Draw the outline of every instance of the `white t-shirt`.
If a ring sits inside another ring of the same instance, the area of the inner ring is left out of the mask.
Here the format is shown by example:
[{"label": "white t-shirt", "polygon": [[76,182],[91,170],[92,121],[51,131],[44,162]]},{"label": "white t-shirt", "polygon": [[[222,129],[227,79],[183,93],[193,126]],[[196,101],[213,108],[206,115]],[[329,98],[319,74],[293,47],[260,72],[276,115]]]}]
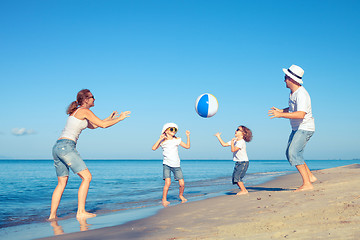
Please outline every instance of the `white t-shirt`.
[{"label": "white t-shirt", "polygon": [[306,113],[304,118],[302,119],[290,119],[290,123],[293,131],[294,130],[295,131],[299,129],[309,131],[315,131],[315,126],[314,119],[312,115],[311,101],[310,96],[306,90],[303,86],[300,86],[294,93],[290,93],[289,100],[289,112],[291,112],[302,111]]},{"label": "white t-shirt", "polygon": [[[238,151],[234,152],[233,153],[233,161],[238,161],[240,162],[245,161],[249,161],[246,150],[246,144],[244,139],[240,139],[242,140],[236,141],[234,142],[234,146],[240,148]],[[227,143],[231,145],[231,141],[230,141]]]},{"label": "white t-shirt", "polygon": [[164,159],[163,160],[163,164],[167,165],[171,167],[180,167],[180,160],[178,152],[178,146],[179,146],[181,142],[181,138],[173,138],[175,139],[163,141],[160,145],[163,150],[163,155]]}]

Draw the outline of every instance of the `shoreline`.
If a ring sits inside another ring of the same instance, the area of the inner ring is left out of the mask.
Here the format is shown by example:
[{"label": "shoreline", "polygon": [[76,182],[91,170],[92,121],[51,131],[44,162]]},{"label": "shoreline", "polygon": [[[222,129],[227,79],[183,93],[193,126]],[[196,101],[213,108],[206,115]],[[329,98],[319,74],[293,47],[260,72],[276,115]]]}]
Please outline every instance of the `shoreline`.
[{"label": "shoreline", "polygon": [[277,239],[289,237],[297,239],[334,238],[349,239],[356,239],[355,236],[360,236],[358,228],[360,221],[360,194],[357,190],[360,183],[360,163],[345,166],[321,170],[313,171],[318,180],[314,185],[314,190],[295,193],[291,191],[301,185],[301,176],[297,173],[279,177],[276,179],[256,186],[248,187],[249,195],[237,196],[230,192],[225,196],[221,196],[180,204],[162,209],[152,216],[116,226],[66,234],[54,237],[42,238],[43,239],[146,239],[229,239]]},{"label": "shoreline", "polygon": [[[35,222],[0,228],[0,238],[4,237],[10,240],[21,240],[45,238],[49,238],[60,235],[92,230],[100,229],[108,227],[123,225],[129,222],[144,219],[157,214],[157,213],[164,208],[159,200],[158,204],[144,207],[95,212],[99,215],[93,218],[86,219],[86,221],[78,221],[73,213],[65,216],[60,217],[57,221],[48,221],[44,219],[40,222]],[[276,179],[277,177],[289,174],[287,171],[281,171],[277,172],[255,173],[249,173],[247,177],[252,176],[252,180],[247,180],[254,183],[251,186],[261,183],[264,183]],[[230,185],[228,188],[220,191],[210,192],[203,195],[196,195],[189,198],[189,202],[198,201],[202,201],[206,199],[225,195],[230,191],[236,191],[236,186]],[[173,207],[182,203],[173,199],[169,207]],[[256,174],[260,174],[257,180],[254,181]]]}]

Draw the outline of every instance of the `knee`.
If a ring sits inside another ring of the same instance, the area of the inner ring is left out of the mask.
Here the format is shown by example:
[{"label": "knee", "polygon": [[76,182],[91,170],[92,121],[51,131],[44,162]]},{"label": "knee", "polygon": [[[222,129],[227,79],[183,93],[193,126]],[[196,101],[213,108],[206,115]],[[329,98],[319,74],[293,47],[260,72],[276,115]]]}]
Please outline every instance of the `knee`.
[{"label": "knee", "polygon": [[82,176],[82,180],[87,182],[91,182],[92,181],[92,177],[91,173],[87,174],[86,174]]},{"label": "knee", "polygon": [[57,187],[60,188],[65,189],[65,188],[67,185],[68,177],[62,178],[63,177],[59,178],[58,179],[58,183]]},{"label": "knee", "polygon": [[165,179],[165,187],[170,187],[171,183],[171,180],[169,179]]},{"label": "knee", "polygon": [[183,180],[179,180],[179,186],[181,187],[185,187],[185,182]]},{"label": "knee", "polygon": [[297,154],[295,149],[293,148],[295,147],[289,146],[286,151],[286,156],[288,160],[293,159],[295,157],[296,157]]}]

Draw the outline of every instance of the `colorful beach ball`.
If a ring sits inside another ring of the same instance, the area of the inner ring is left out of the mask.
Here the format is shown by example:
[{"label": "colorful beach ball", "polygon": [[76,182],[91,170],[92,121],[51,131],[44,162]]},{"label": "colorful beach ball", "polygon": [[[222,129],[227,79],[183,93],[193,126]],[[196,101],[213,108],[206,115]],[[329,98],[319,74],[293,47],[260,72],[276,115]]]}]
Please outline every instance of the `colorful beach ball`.
[{"label": "colorful beach ball", "polygon": [[207,93],[204,93],[197,98],[195,104],[195,109],[198,114],[202,117],[204,118],[208,118],[214,116],[218,110],[218,102],[215,96],[211,94]]}]

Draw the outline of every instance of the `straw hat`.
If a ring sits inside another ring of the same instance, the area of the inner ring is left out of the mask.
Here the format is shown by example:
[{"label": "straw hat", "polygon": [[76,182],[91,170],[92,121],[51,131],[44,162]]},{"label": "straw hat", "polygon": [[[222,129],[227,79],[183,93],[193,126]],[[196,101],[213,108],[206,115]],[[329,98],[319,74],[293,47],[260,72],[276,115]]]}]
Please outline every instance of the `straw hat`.
[{"label": "straw hat", "polygon": [[178,128],[177,124],[173,123],[167,123],[163,126],[162,131],[163,134],[168,128],[173,127],[177,129],[178,129]]},{"label": "straw hat", "polygon": [[289,77],[300,84],[303,84],[302,78],[304,73],[304,70],[300,67],[296,65],[292,65],[289,69],[283,69],[283,72]]}]

